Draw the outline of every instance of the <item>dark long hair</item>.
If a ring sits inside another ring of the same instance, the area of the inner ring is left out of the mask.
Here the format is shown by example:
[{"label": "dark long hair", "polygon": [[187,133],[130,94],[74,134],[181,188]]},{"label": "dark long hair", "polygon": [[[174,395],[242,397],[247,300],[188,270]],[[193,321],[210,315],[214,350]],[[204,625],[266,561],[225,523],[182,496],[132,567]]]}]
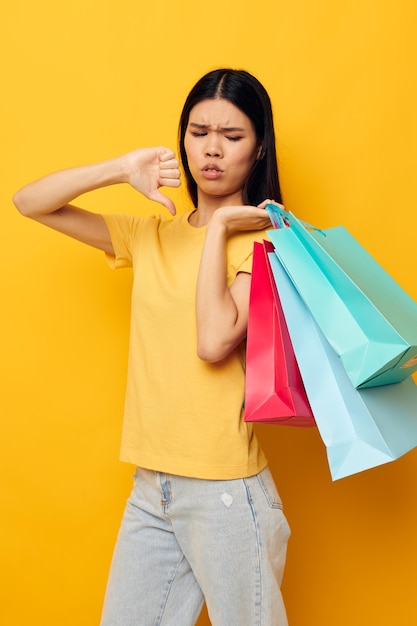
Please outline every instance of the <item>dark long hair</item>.
[{"label": "dark long hair", "polygon": [[255,206],[268,198],[281,203],[281,195],[279,181],[272,110],[271,103],[268,93],[258,79],[244,70],[222,69],[217,69],[206,74],[194,85],[186,100],[181,114],[179,128],[179,150],[186,178],[187,186],[193,204],[197,208],[197,186],[191,174],[184,145],[184,139],[191,111],[194,106],[203,100],[221,98],[229,101],[243,112],[251,121],[254,127],[257,139],[261,146],[260,157],[255,162],[242,191],[244,204]]}]

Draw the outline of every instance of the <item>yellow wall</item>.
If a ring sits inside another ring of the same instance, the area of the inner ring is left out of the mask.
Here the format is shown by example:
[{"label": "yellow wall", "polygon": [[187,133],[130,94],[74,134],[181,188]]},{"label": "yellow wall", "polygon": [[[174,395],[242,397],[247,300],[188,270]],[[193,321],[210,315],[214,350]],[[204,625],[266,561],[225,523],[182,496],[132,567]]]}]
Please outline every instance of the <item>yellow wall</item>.
[{"label": "yellow wall", "polygon": [[[11,205],[12,192],[25,182],[52,170],[116,155],[135,147],[162,143],[175,146],[177,117],[188,89],[204,71],[223,65],[248,68],[266,84],[274,102],[287,207],[310,222],[325,226],[344,223],[416,300],[415,248],[417,221],[415,206],[416,85],[415,0],[281,0],[259,1],[237,0],[206,4],[188,0],[151,2],[94,0],[15,0],[3,8],[0,29],[1,61],[1,207],[1,401],[0,620],[8,625],[92,626],[98,622],[107,569],[133,469],[117,461],[126,361],[130,274],[108,270],[100,254],[20,217]],[[265,427],[260,429],[293,531],[283,587],[291,626],[407,626],[417,623],[415,596],[417,493],[417,451],[411,452],[399,461],[332,484],[318,432]],[[149,211],[151,207],[126,188],[109,189],[85,197],[83,205],[94,210]],[[179,203],[184,192],[172,192]]]}]

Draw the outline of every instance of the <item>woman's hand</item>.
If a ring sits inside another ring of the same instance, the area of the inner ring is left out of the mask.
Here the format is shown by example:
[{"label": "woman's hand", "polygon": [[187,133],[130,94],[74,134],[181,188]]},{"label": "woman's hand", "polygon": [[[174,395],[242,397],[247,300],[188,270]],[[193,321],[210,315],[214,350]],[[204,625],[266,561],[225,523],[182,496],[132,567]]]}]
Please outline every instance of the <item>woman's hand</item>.
[{"label": "woman's hand", "polygon": [[267,199],[256,207],[252,206],[228,206],[217,209],[210,220],[209,227],[211,222],[213,226],[219,226],[225,229],[227,237],[241,231],[260,230],[266,230],[271,228],[271,222],[268,214],[265,209],[266,205],[271,203],[284,208],[274,201]]},{"label": "woman's hand", "polygon": [[224,230],[227,237],[242,231],[263,230],[270,228],[271,224],[268,214],[265,210],[258,207],[246,206],[228,206],[219,208],[215,211],[208,224],[208,230],[220,228]]},{"label": "woman's hand", "polygon": [[265,208],[267,204],[272,204],[284,210],[285,209],[284,205],[279,203],[274,200],[268,199],[267,199],[257,206],[260,208]]},{"label": "woman's hand", "polygon": [[139,149],[129,153],[124,156],[124,166],[126,174],[126,182],[146,197],[163,205],[173,214],[176,212],[174,204],[171,199],[160,192],[159,188],[163,186],[177,188],[180,184],[180,174],[179,163],[173,151],[165,147],[158,147],[156,148],[149,148]]}]

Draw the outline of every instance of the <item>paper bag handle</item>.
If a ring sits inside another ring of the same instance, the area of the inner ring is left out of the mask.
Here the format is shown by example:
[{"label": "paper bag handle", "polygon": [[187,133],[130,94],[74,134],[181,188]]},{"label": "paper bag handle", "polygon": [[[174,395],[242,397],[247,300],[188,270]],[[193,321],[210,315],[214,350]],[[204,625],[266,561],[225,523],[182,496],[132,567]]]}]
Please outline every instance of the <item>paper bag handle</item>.
[{"label": "paper bag handle", "polygon": [[[291,227],[291,219],[292,215],[286,211],[280,206],[270,203],[268,203],[265,208],[268,214],[274,229],[278,229],[287,228]],[[297,218],[302,225],[309,230],[314,230],[320,232],[324,236],[326,236],[325,232],[318,228],[313,226],[306,222]]]}]

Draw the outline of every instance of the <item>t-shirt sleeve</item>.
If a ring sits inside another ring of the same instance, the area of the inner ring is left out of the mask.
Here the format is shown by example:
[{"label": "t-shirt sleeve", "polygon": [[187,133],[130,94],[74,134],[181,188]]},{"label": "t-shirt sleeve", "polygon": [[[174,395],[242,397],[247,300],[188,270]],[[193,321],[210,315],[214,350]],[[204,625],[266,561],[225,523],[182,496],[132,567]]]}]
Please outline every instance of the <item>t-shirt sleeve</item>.
[{"label": "t-shirt sleeve", "polygon": [[237,266],[237,273],[242,272],[252,274],[253,250],[254,242],[258,242],[261,243],[265,240],[269,240],[269,238],[266,231],[259,231],[251,234],[250,240],[245,242],[247,254]]},{"label": "t-shirt sleeve", "polygon": [[113,255],[106,253],[106,259],[112,269],[132,267],[132,242],[134,238],[138,223],[138,219],[131,215],[117,214],[107,214],[103,216],[109,231],[111,240],[115,254]]},{"label": "t-shirt sleeve", "polygon": [[253,251],[242,263],[237,269],[237,273],[242,272],[251,274],[253,272],[252,271]]}]

